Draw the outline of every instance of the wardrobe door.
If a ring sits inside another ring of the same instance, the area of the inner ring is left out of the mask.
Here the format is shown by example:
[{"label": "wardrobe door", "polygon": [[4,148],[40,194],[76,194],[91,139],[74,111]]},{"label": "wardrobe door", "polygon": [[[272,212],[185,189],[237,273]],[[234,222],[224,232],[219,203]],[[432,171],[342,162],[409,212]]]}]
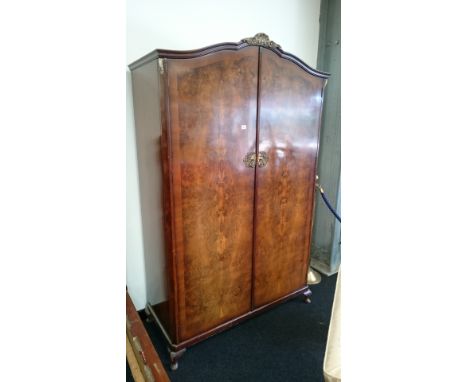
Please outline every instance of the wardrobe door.
[{"label": "wardrobe door", "polygon": [[312,214],[322,98],[323,79],[313,76],[289,60],[280,57],[268,49],[260,48],[259,136],[258,149],[260,158],[266,155],[267,159],[256,168],[256,194],[254,268],[254,306],[257,307],[276,300],[305,286],[310,250]]},{"label": "wardrobe door", "polygon": [[186,340],[251,310],[252,246],[254,187],[254,169],[245,165],[243,160],[248,151],[255,152],[258,63],[258,47],[249,47],[238,51],[225,51],[189,59],[166,59],[168,99],[168,133],[172,195],[174,256],[176,265],[175,275],[176,299],[179,341]]}]

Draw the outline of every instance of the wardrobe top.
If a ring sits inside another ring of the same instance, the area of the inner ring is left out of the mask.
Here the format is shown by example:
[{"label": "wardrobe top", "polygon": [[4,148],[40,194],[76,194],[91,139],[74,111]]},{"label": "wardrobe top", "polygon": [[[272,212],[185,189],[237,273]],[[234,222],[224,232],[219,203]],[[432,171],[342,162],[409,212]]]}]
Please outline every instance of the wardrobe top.
[{"label": "wardrobe top", "polygon": [[242,39],[239,43],[229,42],[221,43],[194,50],[179,51],[173,50],[157,49],[151,52],[130,64],[129,68],[133,70],[149,62],[159,58],[180,59],[186,59],[200,57],[212,53],[225,50],[239,50],[248,46],[259,46],[270,49],[282,58],[286,59],[293,62],[307,72],[315,76],[327,79],[331,75],[328,73],[319,71],[311,67],[294,55],[283,51],[280,45],[269,39],[268,35],[262,33],[258,33],[254,37]]}]

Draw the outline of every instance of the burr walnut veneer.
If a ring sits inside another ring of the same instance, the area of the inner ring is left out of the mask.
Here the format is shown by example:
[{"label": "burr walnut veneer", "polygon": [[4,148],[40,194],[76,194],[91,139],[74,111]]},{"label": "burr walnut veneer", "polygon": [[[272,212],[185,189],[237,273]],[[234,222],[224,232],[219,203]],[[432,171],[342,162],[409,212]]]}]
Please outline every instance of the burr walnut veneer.
[{"label": "burr walnut veneer", "polygon": [[146,311],[161,327],[169,343],[173,368],[177,368],[177,359],[188,346],[229,327],[280,302],[301,294],[310,295],[306,282],[310,250],[314,192],[323,92],[328,74],[316,71],[291,54],[286,53],[263,33],[237,43],[224,43],[193,51],[157,50],[130,65],[132,72],[140,187],[150,191],[142,195],[142,215],[150,216],[147,221],[160,220],[152,225],[153,230],[144,229],[144,234],[154,237],[153,251],[164,250],[167,297],[161,304],[147,305]]}]

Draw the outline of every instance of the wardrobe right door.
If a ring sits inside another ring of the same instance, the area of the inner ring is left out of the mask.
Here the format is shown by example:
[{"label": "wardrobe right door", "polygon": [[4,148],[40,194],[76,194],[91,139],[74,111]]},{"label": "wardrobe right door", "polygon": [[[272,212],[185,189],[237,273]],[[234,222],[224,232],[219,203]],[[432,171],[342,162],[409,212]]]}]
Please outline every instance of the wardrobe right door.
[{"label": "wardrobe right door", "polygon": [[253,304],[255,308],[277,300],[306,286],[310,248],[316,164],[318,149],[324,79],[312,75],[292,61],[281,57],[269,49],[260,48],[258,118],[258,162],[256,170],[255,203],[254,276]]}]

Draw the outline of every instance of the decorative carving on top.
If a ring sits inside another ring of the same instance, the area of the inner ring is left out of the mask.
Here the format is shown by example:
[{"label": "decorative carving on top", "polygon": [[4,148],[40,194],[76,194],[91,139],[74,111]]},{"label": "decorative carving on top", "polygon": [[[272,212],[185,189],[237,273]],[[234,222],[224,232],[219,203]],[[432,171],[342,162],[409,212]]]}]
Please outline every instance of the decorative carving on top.
[{"label": "decorative carving on top", "polygon": [[270,40],[269,36],[264,33],[257,33],[254,37],[246,38],[242,39],[241,41],[246,43],[250,45],[256,45],[263,46],[269,48],[281,48],[280,45],[271,40]]}]

